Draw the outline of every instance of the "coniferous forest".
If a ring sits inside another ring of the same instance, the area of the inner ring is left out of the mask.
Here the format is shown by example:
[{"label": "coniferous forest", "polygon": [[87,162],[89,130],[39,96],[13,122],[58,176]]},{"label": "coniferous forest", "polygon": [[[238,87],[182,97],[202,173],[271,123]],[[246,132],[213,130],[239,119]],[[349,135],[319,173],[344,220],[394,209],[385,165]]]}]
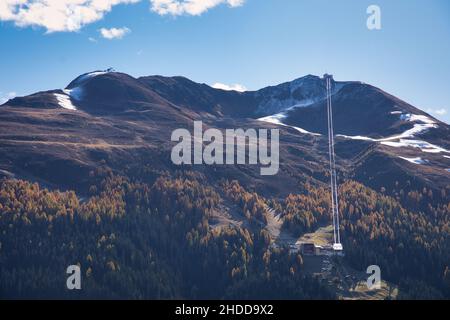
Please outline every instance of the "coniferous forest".
[{"label": "coniferous forest", "polygon": [[[303,256],[286,248],[272,246],[269,234],[264,227],[265,214],[269,204],[282,214],[284,221],[283,228],[297,235],[311,231],[329,221],[329,201],[326,188],[304,184],[301,193],[288,195],[285,199],[267,199],[246,189],[236,181],[221,180],[217,185],[209,185],[201,174],[194,172],[163,173],[151,182],[141,182],[100,169],[90,173],[93,181],[88,197],[82,198],[72,191],[63,192],[45,189],[38,184],[21,180],[3,179],[0,183],[0,294],[2,298],[46,298],[171,299],[178,298],[201,299],[336,299],[335,293],[317,278],[303,272]],[[353,181],[347,181],[340,186],[341,228],[346,250],[345,261],[350,265],[379,264],[386,278],[400,287],[400,298],[448,298],[450,294],[450,236],[449,216],[450,204],[446,202],[448,189],[436,195],[427,190],[384,190],[377,192]],[[213,213],[224,202],[231,202],[242,215],[243,225],[211,225]],[[67,265],[80,265],[83,290],[71,292],[65,287]],[[435,206],[430,205],[429,198],[434,198]]]}]

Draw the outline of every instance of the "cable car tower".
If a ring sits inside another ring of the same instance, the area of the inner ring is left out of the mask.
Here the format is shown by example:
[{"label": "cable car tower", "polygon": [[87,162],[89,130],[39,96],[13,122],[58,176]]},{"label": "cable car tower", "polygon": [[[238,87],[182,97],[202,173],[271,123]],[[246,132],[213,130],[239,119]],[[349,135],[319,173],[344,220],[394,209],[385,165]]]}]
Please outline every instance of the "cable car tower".
[{"label": "cable car tower", "polygon": [[328,121],[328,129],[329,151],[330,173],[331,195],[332,204],[333,234],[334,239],[333,248],[334,252],[343,252],[343,247],[340,240],[339,215],[338,196],[338,192],[336,174],[336,172],[334,142],[333,117],[332,104],[332,100],[331,96],[333,76],[325,73],[324,77],[326,84],[327,113]]}]

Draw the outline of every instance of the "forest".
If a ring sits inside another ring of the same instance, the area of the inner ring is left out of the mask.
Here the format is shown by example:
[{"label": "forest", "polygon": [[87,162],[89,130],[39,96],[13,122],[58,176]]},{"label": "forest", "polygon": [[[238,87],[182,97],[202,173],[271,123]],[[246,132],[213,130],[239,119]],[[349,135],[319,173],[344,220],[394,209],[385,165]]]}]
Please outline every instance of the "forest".
[{"label": "forest", "polygon": [[[301,193],[288,195],[285,199],[268,199],[234,181],[223,180],[214,185],[207,182],[202,173],[188,171],[162,174],[151,183],[136,181],[100,168],[91,174],[93,183],[88,197],[80,197],[73,191],[50,190],[24,180],[4,179],[0,181],[0,298],[40,298],[173,299],[177,298],[198,299],[336,299],[335,294],[317,278],[306,274],[303,269],[303,258],[300,253],[293,253],[287,248],[274,247],[264,226],[268,205],[282,213],[286,229],[299,236],[329,222],[329,191],[324,187],[303,184]],[[398,189],[374,191],[354,181],[346,181],[339,189],[345,260],[352,266],[379,264],[386,279],[400,286],[400,298],[450,298],[450,293],[450,203],[446,202],[449,189],[437,194],[425,189],[420,191]],[[251,227],[228,226],[214,229],[210,224],[212,213],[225,201],[233,202]],[[75,264],[82,269],[82,291],[69,291],[66,287],[66,267]]]},{"label": "forest", "polygon": [[[19,180],[2,180],[0,184],[0,264],[2,268],[0,275],[0,297],[5,298],[48,298],[167,299],[180,298],[199,299],[244,298],[307,299],[315,298],[334,299],[334,294],[316,280],[301,273],[303,259],[298,255],[291,255],[287,249],[271,249],[263,231],[253,232],[243,228],[229,227],[213,231],[208,224],[208,218],[212,209],[220,200],[220,196],[213,188],[203,185],[193,173],[181,177],[161,176],[150,186],[108,173],[90,188],[92,194],[88,200],[81,201],[74,192],[62,192],[43,189],[37,184]],[[65,286],[67,265],[78,264],[83,272],[82,290],[75,292],[67,290]]]},{"label": "forest", "polygon": [[[380,266],[386,279],[400,286],[401,297],[407,299],[450,298],[449,276],[450,252],[450,203],[447,196],[449,189],[443,189],[438,195],[425,188],[420,191],[399,189],[398,184],[389,192],[384,188],[377,192],[354,181],[347,181],[339,187],[339,202],[341,226],[341,234],[345,251],[345,259],[351,265],[356,266],[376,264]],[[273,201],[284,216],[284,227],[299,236],[329,222],[330,202],[329,191],[325,188],[316,188],[306,185],[304,194],[290,195],[281,202]]]}]

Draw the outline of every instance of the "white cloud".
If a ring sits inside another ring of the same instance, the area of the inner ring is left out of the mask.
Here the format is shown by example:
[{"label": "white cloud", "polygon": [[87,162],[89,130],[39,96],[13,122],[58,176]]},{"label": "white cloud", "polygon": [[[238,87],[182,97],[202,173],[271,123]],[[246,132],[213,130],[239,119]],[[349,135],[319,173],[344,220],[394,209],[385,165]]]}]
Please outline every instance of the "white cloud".
[{"label": "white cloud", "polygon": [[93,37],[89,37],[88,39],[90,42],[97,43],[97,39],[96,39]]},{"label": "white cloud", "polygon": [[[103,18],[104,14],[110,12],[114,6],[121,4],[127,4],[140,2],[142,0],[0,0],[0,21],[9,21],[14,22],[17,26],[22,27],[36,26],[45,28],[48,33],[55,32],[67,31],[71,32],[80,30],[83,26],[97,21]],[[181,15],[185,14],[194,15],[199,15],[212,8],[222,4],[227,4],[231,7],[237,7],[242,5],[245,0],[150,0],[151,10],[161,15]]]},{"label": "white cloud", "polygon": [[106,28],[102,28],[99,30],[103,38],[111,40],[112,39],[119,39],[123,38],[126,34],[130,33],[131,31],[129,28],[125,27],[121,28],[112,28],[108,29]]},{"label": "white cloud", "polygon": [[442,116],[443,115],[447,114],[447,110],[445,108],[441,108],[439,109],[427,109],[427,112],[430,113]]},{"label": "white cloud", "polygon": [[244,86],[240,84],[236,84],[228,85],[221,83],[216,83],[212,85],[213,88],[218,89],[229,91],[235,91],[242,92],[247,91],[247,88]]},{"label": "white cloud", "polygon": [[437,115],[445,115],[447,112],[447,110],[443,108],[439,109],[438,109],[434,111]]},{"label": "white cloud", "polygon": [[187,14],[190,15],[200,15],[208,10],[221,4],[227,4],[231,7],[237,7],[243,5],[245,0],[150,0],[151,4],[151,10],[161,15],[174,15],[174,16]]},{"label": "white cloud", "polygon": [[1,91],[0,93],[0,105],[5,103],[10,99],[12,99],[17,96],[17,93],[15,92],[9,92],[5,94],[4,95]]},{"label": "white cloud", "polygon": [[44,27],[48,32],[67,31],[77,31],[86,24],[92,23],[101,19],[105,13],[111,11],[112,7],[119,4],[139,2],[141,0],[0,0],[0,21],[12,21],[19,27],[35,26]]}]

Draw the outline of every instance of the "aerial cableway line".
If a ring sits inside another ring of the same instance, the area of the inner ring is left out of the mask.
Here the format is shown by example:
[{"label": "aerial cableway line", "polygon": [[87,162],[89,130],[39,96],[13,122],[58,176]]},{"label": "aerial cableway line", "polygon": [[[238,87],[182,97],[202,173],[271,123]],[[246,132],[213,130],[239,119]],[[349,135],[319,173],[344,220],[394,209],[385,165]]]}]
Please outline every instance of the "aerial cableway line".
[{"label": "aerial cableway line", "polygon": [[333,226],[333,241],[334,239],[333,248],[334,251],[343,251],[343,247],[340,240],[339,215],[338,190],[337,185],[336,171],[334,141],[333,117],[332,102],[332,83],[333,79],[332,75],[326,74],[325,73],[324,78],[326,82],[326,89],[327,111],[328,135],[329,144],[328,142],[329,151],[330,173],[331,197],[331,203]]}]

